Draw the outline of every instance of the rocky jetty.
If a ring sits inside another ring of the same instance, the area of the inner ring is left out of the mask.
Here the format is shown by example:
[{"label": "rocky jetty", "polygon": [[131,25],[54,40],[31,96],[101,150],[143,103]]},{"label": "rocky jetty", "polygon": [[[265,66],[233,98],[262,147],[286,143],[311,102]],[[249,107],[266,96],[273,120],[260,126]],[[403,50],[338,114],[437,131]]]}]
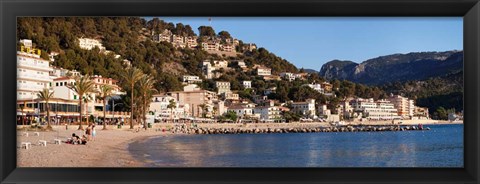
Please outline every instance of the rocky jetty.
[{"label": "rocky jetty", "polygon": [[176,127],[170,131],[174,133],[193,134],[258,134],[281,133],[301,133],[340,132],[370,132],[393,131],[412,131],[431,130],[427,126],[426,128],[415,126],[391,126],[343,126],[327,127],[323,127],[283,128],[248,128],[244,127],[232,128],[217,128],[195,127],[190,127],[182,126]]}]

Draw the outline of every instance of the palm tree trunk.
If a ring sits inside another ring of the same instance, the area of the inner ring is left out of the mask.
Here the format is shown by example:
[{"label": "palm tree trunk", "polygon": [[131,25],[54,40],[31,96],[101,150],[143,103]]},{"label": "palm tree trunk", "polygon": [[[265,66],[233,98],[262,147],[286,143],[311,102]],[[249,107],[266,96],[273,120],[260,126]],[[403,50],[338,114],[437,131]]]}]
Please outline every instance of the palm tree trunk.
[{"label": "palm tree trunk", "polygon": [[83,105],[82,107],[83,103],[82,105],[82,99],[80,96],[79,100],[79,104],[80,110],[79,114],[80,118],[80,120],[79,124],[80,122],[78,130],[83,130],[82,123],[82,113],[83,107],[82,109]]},{"label": "palm tree trunk", "polygon": [[135,128],[133,126],[133,114],[134,110],[133,112],[134,106],[133,108],[134,102],[134,98],[133,100],[134,96],[134,83],[132,83],[131,88],[132,92],[131,93],[131,110],[130,125],[130,129],[131,129]]},{"label": "palm tree trunk", "polygon": [[103,114],[103,130],[104,130],[108,129],[106,127],[106,102],[104,98]]},{"label": "palm tree trunk", "polygon": [[86,112],[86,124],[88,127],[89,123],[89,119],[88,106],[88,101],[84,104],[86,104],[86,110],[85,108]]},{"label": "palm tree trunk", "polygon": [[[144,126],[145,130],[147,130],[146,114],[146,101],[147,99],[144,99],[143,108]],[[143,97],[145,98],[145,96]]]},{"label": "palm tree trunk", "polygon": [[52,128],[50,124],[49,107],[48,100],[46,103],[47,118],[47,129],[51,130]]}]

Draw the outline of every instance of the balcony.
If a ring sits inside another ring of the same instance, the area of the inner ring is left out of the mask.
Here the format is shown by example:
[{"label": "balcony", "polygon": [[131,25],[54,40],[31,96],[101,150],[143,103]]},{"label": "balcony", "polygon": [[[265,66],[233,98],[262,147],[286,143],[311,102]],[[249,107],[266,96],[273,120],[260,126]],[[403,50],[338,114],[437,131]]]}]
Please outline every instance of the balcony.
[{"label": "balcony", "polygon": [[17,78],[28,79],[38,81],[52,81],[52,80],[48,74],[46,75],[37,74],[33,72],[19,72],[17,76]]},{"label": "balcony", "polygon": [[46,62],[38,62],[36,63],[30,59],[26,60],[18,60],[17,58],[17,66],[21,66],[23,67],[30,68],[38,70],[47,71],[53,71],[53,69],[48,66],[50,65]]},{"label": "balcony", "polygon": [[39,91],[43,89],[44,87],[45,86],[38,85],[22,84],[17,84],[17,89],[22,90],[36,90],[34,91],[38,90]]}]

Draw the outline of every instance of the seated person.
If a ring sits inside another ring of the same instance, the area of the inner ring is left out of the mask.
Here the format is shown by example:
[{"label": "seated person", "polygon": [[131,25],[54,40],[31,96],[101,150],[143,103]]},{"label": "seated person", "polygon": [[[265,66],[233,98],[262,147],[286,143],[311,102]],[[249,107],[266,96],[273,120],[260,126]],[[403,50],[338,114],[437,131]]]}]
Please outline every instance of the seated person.
[{"label": "seated person", "polygon": [[71,139],[66,142],[66,143],[71,144],[78,144],[80,139],[80,137],[74,133],[73,132]]},{"label": "seated person", "polygon": [[81,144],[85,145],[87,142],[87,138],[84,134],[80,140],[79,139],[79,144]]}]

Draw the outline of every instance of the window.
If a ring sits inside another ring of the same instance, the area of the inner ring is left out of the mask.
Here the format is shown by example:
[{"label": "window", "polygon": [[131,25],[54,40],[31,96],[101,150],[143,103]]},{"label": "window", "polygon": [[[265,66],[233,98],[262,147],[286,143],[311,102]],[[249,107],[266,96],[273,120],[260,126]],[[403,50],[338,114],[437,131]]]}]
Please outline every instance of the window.
[{"label": "window", "polygon": [[56,86],[59,86],[59,84],[60,83],[56,82]]},{"label": "window", "polygon": [[76,100],[77,99],[77,95],[74,95],[74,99]]}]

